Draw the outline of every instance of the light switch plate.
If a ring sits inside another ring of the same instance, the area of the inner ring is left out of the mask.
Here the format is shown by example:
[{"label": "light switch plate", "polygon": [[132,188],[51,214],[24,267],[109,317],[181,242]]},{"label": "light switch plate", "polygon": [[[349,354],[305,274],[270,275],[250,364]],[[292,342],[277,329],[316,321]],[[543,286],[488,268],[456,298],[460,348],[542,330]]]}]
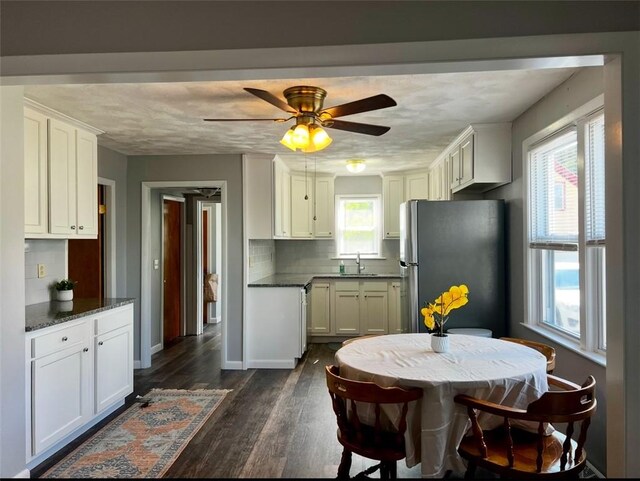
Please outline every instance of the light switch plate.
[{"label": "light switch plate", "polygon": [[37,264],[38,272],[38,278],[42,278],[46,276],[46,268],[45,264]]}]

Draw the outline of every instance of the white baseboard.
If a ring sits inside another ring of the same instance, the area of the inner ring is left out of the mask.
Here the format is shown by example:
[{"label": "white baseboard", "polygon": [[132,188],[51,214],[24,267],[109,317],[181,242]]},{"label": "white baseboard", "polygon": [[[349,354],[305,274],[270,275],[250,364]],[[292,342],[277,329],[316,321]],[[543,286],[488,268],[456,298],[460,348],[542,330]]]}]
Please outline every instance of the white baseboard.
[{"label": "white baseboard", "polygon": [[30,478],[30,472],[28,469],[24,469],[24,470],[14,476],[14,478]]},{"label": "white baseboard", "polygon": [[152,355],[164,349],[162,343],[159,343],[154,346],[152,346],[151,351],[150,350],[151,354]]},{"label": "white baseboard", "polygon": [[296,366],[296,360],[251,360],[247,362],[247,368],[272,369],[294,369]]},{"label": "white baseboard", "polygon": [[244,369],[242,361],[223,361],[222,365],[222,369],[231,370],[242,370]]},{"label": "white baseboard", "polygon": [[207,323],[210,324],[217,324],[221,322],[221,317],[211,317],[208,321]]},{"label": "white baseboard", "polygon": [[134,360],[134,369],[141,369],[141,361],[139,360]]}]

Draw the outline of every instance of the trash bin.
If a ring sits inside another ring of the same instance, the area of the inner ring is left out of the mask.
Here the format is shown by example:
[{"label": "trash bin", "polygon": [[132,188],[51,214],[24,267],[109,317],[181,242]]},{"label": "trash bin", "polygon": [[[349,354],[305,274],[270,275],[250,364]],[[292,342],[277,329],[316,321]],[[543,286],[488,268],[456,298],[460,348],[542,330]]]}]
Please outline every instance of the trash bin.
[{"label": "trash bin", "polygon": [[474,336],[481,337],[492,337],[492,331],[488,329],[480,328],[453,328],[447,330],[447,333],[454,334],[461,334]]}]

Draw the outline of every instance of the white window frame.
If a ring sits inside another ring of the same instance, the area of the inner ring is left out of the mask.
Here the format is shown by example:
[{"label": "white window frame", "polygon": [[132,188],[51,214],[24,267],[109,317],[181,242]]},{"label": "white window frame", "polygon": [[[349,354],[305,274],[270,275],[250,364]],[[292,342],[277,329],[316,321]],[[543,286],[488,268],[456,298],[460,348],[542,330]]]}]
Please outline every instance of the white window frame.
[{"label": "white window frame", "polygon": [[[593,307],[602,303],[603,299],[594,294],[596,289],[583,273],[586,267],[591,273],[598,272],[598,255],[587,254],[584,222],[579,230],[578,248],[580,271],[580,339],[547,325],[542,322],[543,317],[540,312],[543,307],[540,301],[543,288],[543,281],[538,268],[540,264],[535,257],[541,254],[530,248],[530,219],[531,215],[529,177],[529,168],[530,152],[539,144],[554,137],[570,128],[577,129],[578,151],[578,178],[584,180],[585,158],[585,128],[589,121],[603,113],[604,95],[599,96],[525,140],[522,145],[523,181],[524,272],[524,320],[523,325],[552,340],[606,367],[606,352],[599,347],[602,331],[602,324],[595,319]],[[585,220],[585,187],[581,185],[578,198],[579,218]]]},{"label": "white window frame", "polygon": [[374,214],[376,219],[375,233],[376,253],[361,253],[360,258],[381,258],[383,221],[382,212],[381,194],[363,194],[359,195],[353,194],[339,194],[335,196],[335,228],[336,236],[335,238],[336,258],[341,259],[354,259],[358,255],[355,253],[341,253],[340,251],[342,230],[339,225],[340,213],[340,201],[343,199],[358,199],[369,200],[371,199],[375,201]]}]

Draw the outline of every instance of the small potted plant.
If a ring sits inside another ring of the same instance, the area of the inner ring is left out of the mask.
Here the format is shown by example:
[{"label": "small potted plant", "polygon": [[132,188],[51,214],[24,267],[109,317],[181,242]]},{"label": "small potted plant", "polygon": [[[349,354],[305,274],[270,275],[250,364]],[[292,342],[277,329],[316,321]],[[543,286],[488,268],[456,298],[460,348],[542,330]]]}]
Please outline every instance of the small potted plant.
[{"label": "small potted plant", "polygon": [[424,323],[429,330],[433,331],[431,335],[431,345],[434,352],[447,352],[449,349],[449,340],[448,336],[444,331],[444,324],[447,322],[450,311],[462,307],[468,303],[468,295],[469,291],[466,285],[462,284],[459,286],[451,286],[449,290],[442,293],[434,302],[429,304],[421,309],[421,313],[424,317]]},{"label": "small potted plant", "polygon": [[56,283],[55,287],[57,295],[57,300],[62,301],[69,301],[73,299],[73,289],[77,283],[70,279],[62,279]]}]

